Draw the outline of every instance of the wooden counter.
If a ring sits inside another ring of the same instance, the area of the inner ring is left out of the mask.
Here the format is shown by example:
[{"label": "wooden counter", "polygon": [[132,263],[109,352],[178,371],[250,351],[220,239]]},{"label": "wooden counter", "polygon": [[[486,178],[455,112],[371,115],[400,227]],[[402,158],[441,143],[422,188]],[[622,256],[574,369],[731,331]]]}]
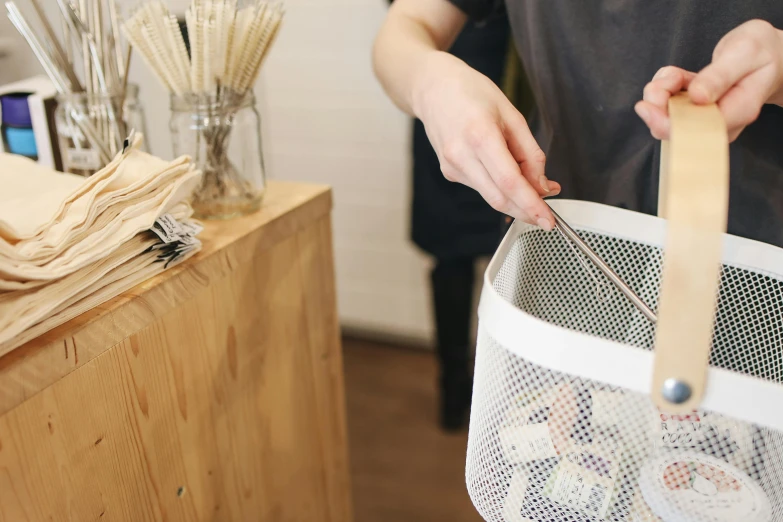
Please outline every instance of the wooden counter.
[{"label": "wooden counter", "polygon": [[323,186],[271,182],[262,211],[244,219],[208,223],[201,237],[205,248],[196,257],[0,358],[0,522],[74,521],[169,521],[312,521],[351,522],[352,518],[348,463],[341,348],[337,318],[330,217],[331,192]]}]

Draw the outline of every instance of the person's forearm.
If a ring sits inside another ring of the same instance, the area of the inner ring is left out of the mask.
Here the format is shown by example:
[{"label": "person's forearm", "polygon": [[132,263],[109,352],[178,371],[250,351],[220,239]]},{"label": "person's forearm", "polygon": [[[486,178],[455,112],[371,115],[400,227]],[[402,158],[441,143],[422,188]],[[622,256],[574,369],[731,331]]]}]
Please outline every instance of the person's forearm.
[{"label": "person's forearm", "polygon": [[[373,50],[373,62],[375,73],[387,94],[399,108],[411,115],[416,115],[416,102],[417,92],[422,90],[430,80],[427,76],[427,62],[442,51],[450,47],[465,22],[465,17],[450,5],[445,6],[445,0],[414,0],[421,3],[415,6],[409,2],[396,0],[391,7],[388,15],[376,38]],[[436,14],[445,15],[447,22],[434,29],[424,20]],[[446,13],[437,13],[443,9]]]}]

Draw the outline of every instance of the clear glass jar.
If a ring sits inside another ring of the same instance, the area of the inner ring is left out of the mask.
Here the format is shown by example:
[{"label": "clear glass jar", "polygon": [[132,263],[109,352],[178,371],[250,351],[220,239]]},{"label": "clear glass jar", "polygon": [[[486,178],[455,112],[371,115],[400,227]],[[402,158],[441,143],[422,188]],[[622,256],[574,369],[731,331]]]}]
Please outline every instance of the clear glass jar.
[{"label": "clear glass jar", "polygon": [[125,125],[126,132],[126,136],[133,130],[143,135],[144,139],[141,144],[141,149],[149,153],[149,148],[147,144],[147,133],[146,116],[142,105],[139,98],[139,89],[138,85],[129,83],[127,87],[122,114]]},{"label": "clear glass jar", "polygon": [[[133,128],[146,136],[146,121],[144,112],[138,96],[139,88],[134,84],[129,84],[123,101],[122,93],[110,94],[89,94],[85,92],[62,94],[57,96],[58,105],[55,114],[55,119],[63,171],[84,176],[90,176],[105,166],[121,150],[123,142]],[[141,148],[147,150],[145,141]]]},{"label": "clear glass jar", "polygon": [[250,213],[260,208],[265,188],[265,172],[261,144],[260,118],[253,93],[251,92],[239,97],[191,96],[183,98],[172,95],[170,128],[175,156],[188,155],[202,172],[202,183],[194,193],[191,203],[196,217],[203,219],[228,219]]}]

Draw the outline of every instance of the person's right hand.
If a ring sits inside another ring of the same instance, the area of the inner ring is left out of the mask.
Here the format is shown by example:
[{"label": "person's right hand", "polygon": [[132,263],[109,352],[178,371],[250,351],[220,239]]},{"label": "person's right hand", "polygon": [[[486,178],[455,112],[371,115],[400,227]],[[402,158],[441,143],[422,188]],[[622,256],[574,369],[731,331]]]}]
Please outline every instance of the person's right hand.
[{"label": "person's right hand", "polygon": [[550,231],[554,225],[552,213],[541,197],[558,195],[561,186],[545,177],[545,155],[533,137],[525,119],[492,81],[453,56],[443,52],[434,52],[423,66],[422,78],[413,95],[413,111],[423,123],[431,143],[438,156],[445,179],[466,185],[476,190],[497,211]]}]

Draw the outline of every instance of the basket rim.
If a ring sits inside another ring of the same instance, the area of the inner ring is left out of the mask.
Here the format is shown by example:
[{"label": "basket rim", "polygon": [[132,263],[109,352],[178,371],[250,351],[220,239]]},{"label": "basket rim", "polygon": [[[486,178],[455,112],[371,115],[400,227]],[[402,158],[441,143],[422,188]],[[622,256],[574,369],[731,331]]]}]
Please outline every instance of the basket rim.
[{"label": "basket rim", "polygon": [[[521,234],[533,227],[517,220],[510,228],[486,269],[479,307],[479,327],[507,350],[542,367],[637,392],[650,396],[655,352],[575,331],[549,323],[519,309],[498,294],[493,284],[508,254]],[[783,385],[767,380],[709,366],[705,394],[700,407],[745,421],[783,431]],[[657,217],[592,202],[560,199],[548,201],[566,221],[579,230],[591,231],[658,247],[663,247],[666,233],[666,221]],[[722,260],[724,264],[767,275],[783,281],[783,249],[760,242],[725,234]]]}]

